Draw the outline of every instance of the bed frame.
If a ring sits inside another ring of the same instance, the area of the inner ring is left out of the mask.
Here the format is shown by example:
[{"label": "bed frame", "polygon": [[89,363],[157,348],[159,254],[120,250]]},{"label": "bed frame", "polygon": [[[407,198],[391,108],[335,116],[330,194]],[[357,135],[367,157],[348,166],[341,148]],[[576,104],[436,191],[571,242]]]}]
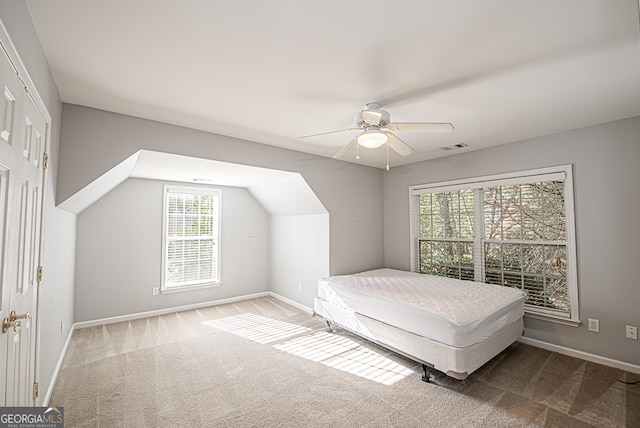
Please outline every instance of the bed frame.
[{"label": "bed frame", "polygon": [[331,331],[334,324],[339,327],[422,364],[424,372],[422,379],[428,383],[430,379],[429,368],[433,368],[455,379],[464,380],[473,372],[497,355],[522,336],[523,332],[523,318],[506,325],[485,340],[467,347],[459,348],[446,345],[406,331],[353,311],[349,308],[314,297],[314,315],[324,318]]}]

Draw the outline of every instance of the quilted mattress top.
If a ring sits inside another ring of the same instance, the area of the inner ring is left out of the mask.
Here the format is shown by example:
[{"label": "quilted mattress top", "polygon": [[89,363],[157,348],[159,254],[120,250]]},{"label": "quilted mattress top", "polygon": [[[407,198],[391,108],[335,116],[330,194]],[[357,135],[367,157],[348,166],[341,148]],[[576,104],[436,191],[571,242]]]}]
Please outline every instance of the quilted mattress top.
[{"label": "quilted mattress top", "polygon": [[380,269],[349,275],[331,276],[318,281],[318,298],[337,303],[363,314],[423,336],[432,338],[454,346],[467,346],[486,337],[506,324],[523,317],[525,293],[518,289],[472,281],[468,281],[391,269]]}]

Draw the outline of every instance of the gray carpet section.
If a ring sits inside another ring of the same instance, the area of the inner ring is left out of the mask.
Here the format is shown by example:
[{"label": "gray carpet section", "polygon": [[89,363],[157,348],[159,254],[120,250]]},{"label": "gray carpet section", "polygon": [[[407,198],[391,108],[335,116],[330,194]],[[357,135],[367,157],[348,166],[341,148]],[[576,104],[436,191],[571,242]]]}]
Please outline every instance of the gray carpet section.
[{"label": "gray carpet section", "polygon": [[75,330],[49,405],[65,407],[65,427],[493,427],[640,427],[640,384],[626,385],[617,380],[630,382],[640,379],[640,375],[630,373],[518,343],[510,347],[462,382],[436,372],[434,383],[422,383],[420,365],[345,332],[327,333],[325,322],[271,297],[257,299],[90,328]]}]

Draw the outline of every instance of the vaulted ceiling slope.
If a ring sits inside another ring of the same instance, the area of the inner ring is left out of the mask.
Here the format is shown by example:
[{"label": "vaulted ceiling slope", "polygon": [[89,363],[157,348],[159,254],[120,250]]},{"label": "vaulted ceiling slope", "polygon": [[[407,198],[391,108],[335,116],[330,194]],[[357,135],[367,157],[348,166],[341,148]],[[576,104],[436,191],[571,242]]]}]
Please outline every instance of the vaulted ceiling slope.
[{"label": "vaulted ceiling slope", "polygon": [[[400,165],[457,153],[441,148],[463,143],[471,150],[640,115],[640,17],[638,0],[545,0],[522,2],[495,0],[446,2],[438,0],[401,0],[387,3],[358,0],[327,0],[320,2],[273,1],[83,0],[26,0],[62,101],[169,123],[329,157],[358,134],[351,131],[306,138],[300,136],[354,127],[354,116],[368,103],[377,102],[397,121],[452,122],[456,131],[445,135],[405,131],[397,135],[416,151],[405,158],[391,151],[391,165]],[[359,160],[352,149],[343,159],[377,167],[385,166],[385,148],[361,150]]]},{"label": "vaulted ceiling slope", "polygon": [[300,174],[277,170],[230,163],[146,150],[140,150],[121,162],[61,203],[59,207],[75,214],[79,214],[127,179],[136,178],[179,182],[200,185],[210,185],[240,187],[247,189],[271,216],[289,216],[327,214],[325,208]]}]

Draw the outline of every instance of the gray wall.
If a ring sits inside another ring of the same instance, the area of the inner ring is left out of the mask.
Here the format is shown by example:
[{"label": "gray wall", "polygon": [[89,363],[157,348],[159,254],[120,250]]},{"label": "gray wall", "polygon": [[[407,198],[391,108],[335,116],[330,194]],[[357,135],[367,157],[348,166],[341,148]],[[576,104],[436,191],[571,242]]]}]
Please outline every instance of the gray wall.
[{"label": "gray wall", "polygon": [[271,231],[271,240],[269,253],[271,270],[271,291],[279,295],[300,303],[309,308],[313,307],[313,299],[317,294],[317,280],[329,274],[329,241],[330,227],[326,213],[316,215],[282,216],[272,216],[270,221]]},{"label": "gray wall", "polygon": [[40,347],[38,380],[40,384],[40,401],[44,398],[46,391],[50,384],[73,322],[74,267],[75,259],[75,216],[65,211],[55,208],[59,139],[62,105],[28,12],[25,1],[0,1],[0,17],[12,40],[52,119],[51,129],[50,162],[47,172],[47,185],[44,204],[46,211],[44,220],[45,226],[43,263],[44,275],[40,290],[41,300],[39,309],[40,323]]},{"label": "gray wall", "polygon": [[62,201],[140,149],[144,149],[295,172],[299,172],[329,213],[330,217],[330,274],[336,274],[356,272],[383,266],[382,223],[382,170],[311,155],[147,120],[64,103],[60,153],[60,166],[58,203]]},{"label": "gray wall", "polygon": [[[384,227],[385,263],[389,268],[410,269],[409,185],[414,185],[573,163],[580,317],[583,324],[577,328],[529,318],[525,318],[525,336],[534,339],[633,364],[640,365],[640,341],[625,339],[625,324],[640,326],[640,280],[637,267],[640,256],[640,227],[638,220],[640,205],[638,186],[640,182],[640,117],[628,119],[492,148],[395,168],[384,175]],[[600,319],[600,333],[587,332],[586,318]]]},{"label": "gray wall", "polygon": [[152,288],[160,287],[162,254],[163,184],[174,184],[154,180],[128,179],[78,215],[77,232],[75,315],[76,322],[93,320],[199,303],[269,291],[269,215],[250,193],[244,188],[213,186],[222,190],[221,283],[218,287],[152,296]]}]

